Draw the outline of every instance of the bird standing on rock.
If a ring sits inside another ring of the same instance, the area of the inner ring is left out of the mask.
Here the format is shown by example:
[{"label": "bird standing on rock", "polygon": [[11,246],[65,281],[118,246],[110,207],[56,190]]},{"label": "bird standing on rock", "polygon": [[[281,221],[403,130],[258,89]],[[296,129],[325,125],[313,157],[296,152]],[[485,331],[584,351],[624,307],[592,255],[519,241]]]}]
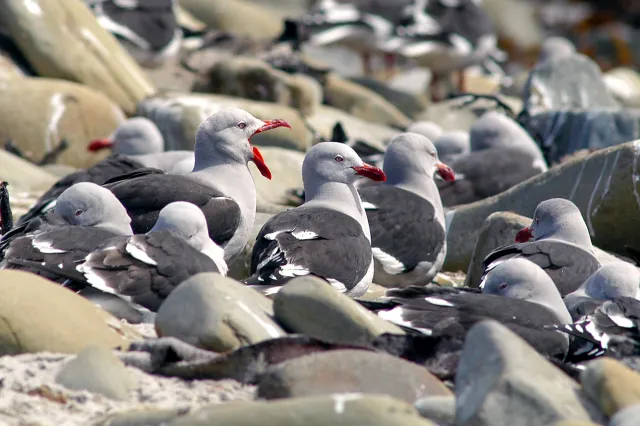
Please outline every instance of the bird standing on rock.
[{"label": "bird standing on rock", "polygon": [[205,214],[211,239],[225,249],[225,261],[230,260],[244,248],[253,226],[256,209],[256,192],[253,178],[248,168],[248,161],[254,162],[262,175],[270,180],[271,173],[257,147],[253,147],[250,142],[251,137],[259,133],[280,127],[291,127],[285,121],[277,119],[263,121],[240,109],[230,108],[217,112],[203,122],[197,130],[194,154],[195,162],[193,171],[185,175],[170,175],[162,173],[158,170],[148,169],[119,177],[106,182],[104,186],[113,192],[127,210],[132,220],[132,227],[136,233],[146,233],[155,225],[160,209],[173,202],[184,201],[197,205]]},{"label": "bird standing on rock", "polygon": [[315,275],[326,280],[336,289],[354,297],[364,294],[373,278],[373,265],[370,230],[363,204],[354,185],[359,178],[365,177],[375,181],[383,181],[387,178],[382,170],[363,162],[353,149],[343,144],[334,142],[322,142],[311,148],[306,155],[302,167],[302,173],[306,200],[302,206],[275,215],[263,227],[257,236],[251,259],[251,276],[246,283],[265,293],[271,294],[277,292],[282,285],[296,276]]},{"label": "bird standing on rock", "polygon": [[446,243],[444,213],[438,190],[433,178],[437,172],[445,181],[454,181],[454,172],[446,165],[439,161],[437,151],[429,139],[422,135],[411,133],[404,133],[394,138],[386,150],[383,169],[387,177],[385,184],[365,186],[359,189],[371,231],[371,243],[375,266],[374,283],[389,287],[399,287],[428,283],[441,269],[446,253]]},{"label": "bird standing on rock", "polygon": [[541,202],[536,208],[533,219],[532,224],[518,232],[516,236],[516,244],[509,245],[498,248],[485,257],[483,264],[484,268],[483,278],[495,267],[506,260],[512,258],[524,258],[538,265],[552,278],[561,294],[564,296],[578,289],[601,265],[594,255],[593,248],[587,226],[580,211],[571,201],[559,197]]}]

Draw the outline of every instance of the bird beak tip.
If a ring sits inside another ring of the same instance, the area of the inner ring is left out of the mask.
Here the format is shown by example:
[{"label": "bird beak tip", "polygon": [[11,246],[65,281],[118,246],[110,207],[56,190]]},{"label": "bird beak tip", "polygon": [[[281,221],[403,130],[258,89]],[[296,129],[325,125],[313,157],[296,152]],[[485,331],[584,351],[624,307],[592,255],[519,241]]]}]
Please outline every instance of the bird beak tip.
[{"label": "bird beak tip", "polygon": [[358,175],[368,178],[376,182],[382,182],[386,181],[386,176],[383,170],[377,167],[370,165],[364,162],[362,166],[354,166],[352,167]]},{"label": "bird beak tip", "polygon": [[518,243],[523,243],[528,241],[532,239],[533,237],[532,232],[530,227],[526,227],[522,229],[516,234],[515,241]]},{"label": "bird beak tip", "polygon": [[437,164],[436,162],[436,168],[437,172],[443,179],[444,180],[448,182],[453,182],[456,180],[454,171],[448,166],[442,162],[438,162]]}]

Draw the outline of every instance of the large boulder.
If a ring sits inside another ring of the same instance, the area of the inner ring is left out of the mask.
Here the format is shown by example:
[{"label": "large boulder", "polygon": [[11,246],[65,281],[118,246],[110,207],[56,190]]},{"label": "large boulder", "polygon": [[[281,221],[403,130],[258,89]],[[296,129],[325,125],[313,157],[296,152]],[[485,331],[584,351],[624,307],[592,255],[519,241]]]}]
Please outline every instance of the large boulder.
[{"label": "large boulder", "polygon": [[525,424],[529,426],[546,426],[560,420],[600,421],[602,417],[597,408],[588,401],[581,386],[545,359],[519,337],[502,325],[494,321],[484,321],[472,327],[467,336],[455,379],[456,399],[456,426],[509,426],[517,424]]},{"label": "large boulder", "polygon": [[619,411],[640,404],[640,374],[632,370],[614,359],[608,358],[601,358],[588,364],[586,369],[582,372],[580,378],[586,392],[591,399],[602,411],[606,415],[610,417]]},{"label": "large boulder", "polygon": [[52,186],[59,179],[55,175],[35,165],[4,150],[0,150],[0,181],[7,181],[9,184],[9,192],[12,196],[19,192],[35,192],[42,193]]},{"label": "large boulder", "polygon": [[166,149],[193,149],[195,142],[195,134],[199,125],[210,116],[222,109],[234,107],[244,109],[258,118],[265,119],[281,118],[287,120],[293,129],[278,129],[256,135],[251,141],[257,145],[278,146],[295,150],[304,151],[311,146],[311,134],[305,125],[299,112],[289,107],[274,103],[253,101],[245,99],[219,95],[169,93],[144,100],[138,105],[137,114],[144,116],[154,121],[164,136]]},{"label": "large boulder", "polygon": [[638,160],[640,156],[640,140],[601,150],[583,158],[576,158],[551,169],[493,197],[449,210],[446,217],[447,227],[447,257],[443,268],[448,271],[467,270],[484,221],[491,214],[498,211],[511,211],[531,218],[540,201],[558,197],[572,200],[582,212],[595,245],[604,250],[623,255],[627,253],[624,245],[632,244],[640,238],[640,194],[638,186]]},{"label": "large boulder", "polygon": [[0,274],[0,319],[0,356],[24,353],[43,352],[78,353],[86,347],[92,345],[108,348],[127,348],[130,341],[138,340],[142,337],[134,330],[89,301],[62,287],[36,275],[20,271],[2,270]]},{"label": "large boulder", "polygon": [[551,162],[558,162],[562,157],[583,149],[598,149],[637,139],[640,135],[640,111],[622,110],[606,86],[599,68],[593,61],[582,55],[578,54],[566,57],[552,58],[537,65],[531,72],[525,88],[523,113],[520,117],[521,124],[533,135],[546,153],[547,159]]},{"label": "large boulder", "polygon": [[138,65],[126,52],[115,38],[100,26],[92,13],[81,0],[59,0],[37,1],[8,0],[0,3],[0,25],[15,42],[31,65],[40,76],[64,79],[82,83],[104,93],[128,113],[134,113],[137,102],[155,93],[155,89]]},{"label": "large boulder", "polygon": [[85,168],[105,157],[109,153],[90,154],[87,150],[88,142],[94,139],[109,136],[125,118],[120,108],[102,93],[83,85],[65,81],[41,78],[22,78],[13,80],[11,84],[0,85],[0,141],[12,140],[31,160],[38,162],[49,152],[55,149],[63,138],[68,142],[68,146],[58,158],[58,162],[80,168]]}]

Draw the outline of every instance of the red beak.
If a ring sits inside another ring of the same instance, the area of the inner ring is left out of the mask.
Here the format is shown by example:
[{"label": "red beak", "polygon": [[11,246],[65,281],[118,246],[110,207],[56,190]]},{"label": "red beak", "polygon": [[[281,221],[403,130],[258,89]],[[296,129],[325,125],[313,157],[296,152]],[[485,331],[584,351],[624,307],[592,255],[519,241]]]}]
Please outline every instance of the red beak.
[{"label": "red beak", "polygon": [[105,138],[101,139],[96,139],[90,142],[87,148],[88,151],[93,152],[101,151],[101,150],[114,147],[113,146],[113,142],[109,139]]},{"label": "red beak", "polygon": [[532,239],[533,237],[532,232],[530,227],[525,227],[516,234],[515,241],[518,243],[523,243],[528,241]]},{"label": "red beak", "polygon": [[445,181],[450,182],[454,182],[455,180],[455,173],[450,167],[443,163],[438,161],[436,164],[436,168],[437,172]]},{"label": "red beak", "polygon": [[273,120],[264,120],[264,125],[256,130],[251,137],[255,136],[255,135],[263,132],[281,127],[285,127],[291,129],[291,128],[290,124],[285,121],[281,119],[275,119]]},{"label": "red beak", "polygon": [[357,174],[368,178],[374,181],[378,182],[382,182],[386,181],[386,176],[384,172],[379,168],[373,166],[365,163],[361,166],[354,166],[352,167]]},{"label": "red beak", "polygon": [[262,175],[271,181],[272,175],[269,169],[266,164],[262,155],[257,147],[252,147],[253,157],[253,161]]}]

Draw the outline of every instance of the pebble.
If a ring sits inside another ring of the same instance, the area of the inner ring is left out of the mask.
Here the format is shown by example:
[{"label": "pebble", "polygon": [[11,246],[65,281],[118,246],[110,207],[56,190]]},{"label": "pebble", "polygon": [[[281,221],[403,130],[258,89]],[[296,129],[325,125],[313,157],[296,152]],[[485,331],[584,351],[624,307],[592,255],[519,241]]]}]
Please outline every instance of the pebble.
[{"label": "pebble", "polygon": [[272,173],[272,179],[270,180],[263,178],[253,163],[250,163],[250,170],[253,175],[258,199],[263,202],[282,205],[288,204],[290,190],[300,188],[303,186],[301,171],[304,154],[300,152],[277,147],[261,147],[260,149],[265,161]]},{"label": "pebble", "polygon": [[410,403],[424,396],[451,395],[451,391],[425,368],[413,363],[386,354],[360,350],[337,350],[304,356],[284,362],[268,369],[259,382],[257,393],[258,397],[269,399],[290,398],[348,392],[355,392],[371,394],[386,394]]},{"label": "pebble", "polygon": [[235,257],[228,266],[229,268],[227,275],[229,277],[237,280],[241,280],[251,275],[250,272],[250,268],[252,252],[255,242],[260,230],[264,225],[275,213],[262,213],[259,208],[255,216],[253,228],[249,239],[242,252]]},{"label": "pebble", "polygon": [[26,272],[9,270],[0,270],[0,277],[0,317],[3,321],[0,325],[0,355],[48,351],[62,353],[76,353],[91,345],[97,345],[106,348],[127,347],[130,341],[141,338],[137,332],[87,300],[60,286],[51,284],[48,280]]},{"label": "pebble", "polygon": [[201,273],[187,279],[170,294],[158,310],[155,323],[158,337],[175,337],[195,346],[217,352],[223,352],[235,349],[241,346],[283,336],[286,334],[271,318],[273,314],[272,302],[257,292],[234,280],[214,273]]},{"label": "pebble", "polygon": [[[404,331],[395,325],[378,317],[347,296],[336,291],[323,280],[316,277],[309,276],[296,278],[288,283],[275,295],[273,308],[276,320],[289,330],[322,340],[341,343],[362,344],[368,344],[378,336],[385,333],[404,334]],[[318,322],[319,317],[324,320]]]},{"label": "pebble", "polygon": [[421,418],[413,407],[405,402],[384,395],[366,395],[355,393],[338,393],[329,395],[295,398],[277,401],[215,405],[177,419],[168,426],[197,426],[214,425],[237,426],[246,425],[277,426],[322,426],[334,424],[344,426],[386,426],[391,425],[414,426],[436,426],[431,422]]},{"label": "pebble", "polygon": [[75,358],[63,365],[56,377],[56,382],[72,390],[85,390],[103,395],[109,398],[119,400],[128,400],[129,392],[132,387],[131,379],[124,365],[110,350],[96,346],[89,346],[78,354]]},{"label": "pebble", "polygon": [[640,417],[640,404],[636,404],[623,409],[619,411],[614,415],[610,418],[609,426],[636,426]]},{"label": "pebble", "polygon": [[596,422],[602,418],[596,407],[589,402],[578,384],[546,360],[514,333],[495,321],[483,321],[472,328],[467,335],[455,380],[456,398],[456,426],[495,426],[519,424],[523,419],[527,419],[527,426],[545,426],[564,419],[591,421],[594,415]]},{"label": "pebble", "polygon": [[621,410],[635,405],[640,404],[640,374],[630,369],[617,361],[610,358],[601,358],[589,363],[586,369],[581,373],[580,378],[586,392],[592,401],[597,404],[604,414],[609,417]]},{"label": "pebble", "polygon": [[453,426],[455,423],[455,419],[456,401],[454,396],[430,396],[417,400],[414,404],[414,406],[423,417],[433,421],[441,426]]}]

